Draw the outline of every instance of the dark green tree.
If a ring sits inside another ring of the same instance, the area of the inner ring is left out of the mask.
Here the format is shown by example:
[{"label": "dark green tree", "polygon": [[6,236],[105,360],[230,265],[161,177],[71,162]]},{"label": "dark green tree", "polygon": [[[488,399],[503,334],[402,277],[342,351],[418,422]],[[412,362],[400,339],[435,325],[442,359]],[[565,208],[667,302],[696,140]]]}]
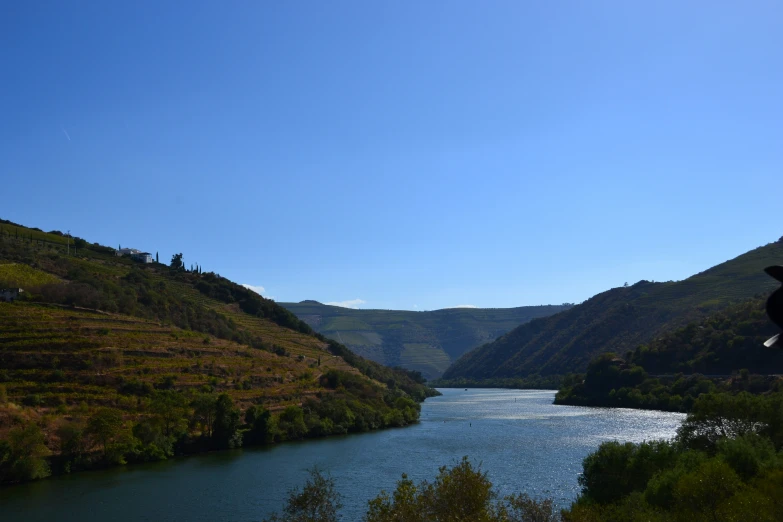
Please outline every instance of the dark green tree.
[{"label": "dark green tree", "polygon": [[247,409],[245,416],[245,422],[250,428],[246,435],[247,440],[251,444],[262,444],[274,442],[276,431],[276,423],[268,410],[259,405],[255,405]]},{"label": "dark green tree", "polygon": [[223,393],[218,396],[216,403],[215,416],[212,432],[212,438],[214,446],[220,449],[224,449],[240,447],[242,443],[240,435],[238,431],[240,426],[240,413],[239,409],[235,407],[232,400],[228,394]]},{"label": "dark green tree", "polygon": [[213,436],[213,429],[215,421],[217,406],[217,396],[210,393],[204,393],[195,397],[191,404],[193,408],[193,422],[194,426],[200,429],[204,435],[210,438]]},{"label": "dark green tree", "polygon": [[309,471],[310,475],[301,491],[297,489],[291,491],[282,515],[273,514],[266,522],[335,522],[340,519],[339,511],[342,507],[342,496],[335,488],[334,482],[331,478],[322,474],[316,467]]},{"label": "dark green tree", "polygon": [[33,422],[25,426],[13,428],[9,432],[7,441],[0,441],[0,480],[23,481],[42,478],[50,475],[50,468],[45,458],[51,453],[45,444],[45,437],[40,427]]},{"label": "dark green tree", "polygon": [[184,270],[183,253],[177,253],[172,256],[170,267],[175,270]]},{"label": "dark green tree", "polygon": [[287,407],[280,415],[278,421],[278,425],[281,432],[285,434],[286,439],[291,440],[295,440],[303,438],[307,433],[308,429],[304,419],[304,413],[301,407],[293,405]]},{"label": "dark green tree", "polygon": [[186,420],[187,416],[187,401],[182,394],[174,390],[163,390],[155,393],[149,410],[160,418],[165,436],[175,438],[185,431],[187,424]]},{"label": "dark green tree", "polygon": [[71,421],[60,426],[57,431],[60,442],[61,455],[64,461],[63,466],[65,472],[68,473],[72,471],[73,467],[82,464],[87,453],[87,443],[84,425],[78,421]]},{"label": "dark green tree", "polygon": [[123,425],[122,413],[116,409],[108,408],[102,408],[93,414],[90,418],[87,426],[86,433],[94,438],[101,448],[105,459],[109,459],[109,453],[110,445],[120,435]]}]

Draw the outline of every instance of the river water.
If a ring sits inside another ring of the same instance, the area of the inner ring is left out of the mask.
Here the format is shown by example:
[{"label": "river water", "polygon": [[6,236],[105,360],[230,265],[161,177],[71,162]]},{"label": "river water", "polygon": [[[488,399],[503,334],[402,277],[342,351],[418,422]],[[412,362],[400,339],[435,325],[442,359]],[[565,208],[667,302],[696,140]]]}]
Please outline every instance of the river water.
[{"label": "river water", "polygon": [[479,389],[442,389],[443,396],[429,399],[422,406],[421,422],[411,427],[253,449],[214,453],[156,463],[74,474],[0,489],[0,518],[3,522],[72,521],[102,520],[113,521],[259,521],[282,506],[289,490],[305,481],[308,469],[315,465],[331,475],[343,497],[345,521],[361,520],[368,501],[383,489],[392,490],[403,472],[416,481],[435,478],[439,466],[453,464],[465,455],[489,473],[489,478],[501,494],[524,492],[536,497],[553,497],[559,505],[566,507],[579,491],[577,480],[583,458],[605,440],[639,441],[672,437],[685,416],[681,414],[624,409],[589,408],[552,405],[554,391]]}]

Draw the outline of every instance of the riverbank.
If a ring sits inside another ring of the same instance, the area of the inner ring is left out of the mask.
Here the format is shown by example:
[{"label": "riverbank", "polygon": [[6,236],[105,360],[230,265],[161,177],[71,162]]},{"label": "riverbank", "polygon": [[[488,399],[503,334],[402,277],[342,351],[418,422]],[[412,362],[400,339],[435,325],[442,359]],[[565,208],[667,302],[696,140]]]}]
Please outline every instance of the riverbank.
[{"label": "riverbank", "polygon": [[441,389],[442,395],[422,402],[419,422],[408,427],[196,455],[186,458],[76,474],[0,488],[0,504],[4,522],[80,522],[99,519],[127,522],[149,518],[152,512],[159,521],[195,520],[259,520],[282,507],[291,488],[302,486],[314,464],[334,478],[337,486],[345,496],[344,520],[361,520],[369,499],[376,497],[381,489],[392,491],[403,472],[416,482],[433,479],[441,466],[452,465],[467,455],[486,470],[502,495],[525,491],[536,498],[553,497],[559,506],[567,508],[581,490],[578,481],[582,460],[605,440],[639,442],[650,438],[671,439],[685,416],[669,413],[553,406],[554,391],[526,391],[487,389]]},{"label": "riverbank", "polygon": [[780,390],[783,382],[778,375],[754,375],[743,369],[732,375],[721,375],[683,374],[650,376],[642,367],[628,363],[614,354],[608,353],[595,358],[584,375],[572,375],[564,379],[555,398],[555,404],[579,406],[590,406],[685,412],[691,411],[698,397],[704,394],[723,392],[735,394],[743,392],[763,394]]},{"label": "riverbank", "polygon": [[[135,408],[143,413],[134,415],[117,408],[78,409],[62,420],[52,432],[45,432],[35,420],[18,417],[24,410],[11,403],[2,404],[0,412],[16,416],[15,424],[0,441],[0,483],[19,483],[51,476],[144,462],[161,461],[169,458],[242,447],[267,445],[288,441],[319,438],[405,426],[418,422],[421,406],[401,390],[381,388],[364,377],[351,373],[331,370],[322,376],[325,392],[286,407],[274,413],[259,405],[252,405],[242,412],[227,393],[185,392],[171,389],[152,391]],[[424,396],[433,396],[439,393],[433,389]]]}]

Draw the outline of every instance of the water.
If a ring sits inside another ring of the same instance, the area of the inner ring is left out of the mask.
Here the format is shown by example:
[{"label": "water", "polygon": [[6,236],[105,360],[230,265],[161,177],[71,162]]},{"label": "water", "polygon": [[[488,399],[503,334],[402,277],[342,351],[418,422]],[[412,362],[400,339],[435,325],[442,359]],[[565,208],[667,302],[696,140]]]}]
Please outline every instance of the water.
[{"label": "water", "polygon": [[116,522],[144,520],[153,521],[260,520],[283,505],[288,490],[303,483],[313,464],[330,473],[344,497],[344,520],[359,520],[365,511],[367,500],[376,496],[381,489],[392,490],[403,472],[416,481],[435,478],[439,466],[453,464],[464,455],[481,464],[500,493],[526,492],[532,496],[552,497],[564,507],[578,494],[577,480],[583,458],[605,440],[638,441],[672,437],[684,416],[680,414],[622,409],[587,408],[552,405],[555,391],[443,389],[443,396],[426,400],[422,408],[421,422],[415,426],[365,434],[196,456],[157,463],[83,473],[0,489],[0,520],[7,522],[112,520]]}]

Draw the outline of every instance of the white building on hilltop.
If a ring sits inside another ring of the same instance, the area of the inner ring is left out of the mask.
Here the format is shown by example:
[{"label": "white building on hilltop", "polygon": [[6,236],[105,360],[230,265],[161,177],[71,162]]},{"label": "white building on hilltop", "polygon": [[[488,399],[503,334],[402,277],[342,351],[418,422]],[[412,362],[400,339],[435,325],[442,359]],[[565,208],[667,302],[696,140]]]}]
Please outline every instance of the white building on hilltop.
[{"label": "white building on hilltop", "polygon": [[153,261],[151,253],[145,252],[141,252],[140,250],[131,248],[121,248],[116,251],[116,255],[119,257],[124,256],[129,256],[135,260],[144,263],[152,263]]}]

